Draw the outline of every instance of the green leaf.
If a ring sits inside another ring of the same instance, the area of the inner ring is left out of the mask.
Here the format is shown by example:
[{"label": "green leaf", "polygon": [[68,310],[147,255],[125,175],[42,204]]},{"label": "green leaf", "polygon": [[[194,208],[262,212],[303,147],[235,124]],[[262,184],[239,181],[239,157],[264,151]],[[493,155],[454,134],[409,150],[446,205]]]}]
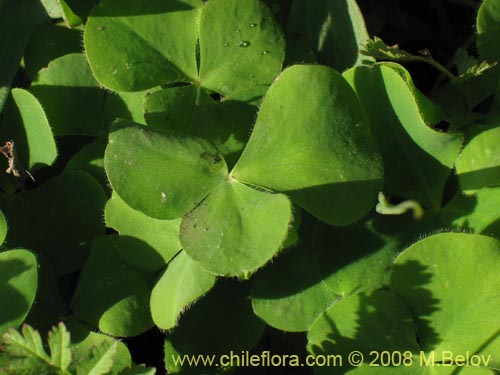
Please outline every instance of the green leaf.
[{"label": "green leaf", "polygon": [[34,32],[31,36],[25,50],[24,57],[25,70],[29,78],[33,79],[38,71],[47,66],[53,60],[64,55],[72,53],[81,53],[81,31],[76,29],[72,30],[68,29],[65,25],[61,23],[45,25]]},{"label": "green leaf", "polygon": [[180,238],[184,249],[191,258],[201,264],[205,269],[218,275],[246,277],[269,261],[278,251],[286,238],[292,216],[291,205],[287,197],[281,194],[272,194],[251,188],[235,181],[231,181],[222,184],[217,188],[198,206],[185,217],[182,224]]},{"label": "green leaf", "polygon": [[[109,374],[114,375],[118,375],[125,369],[131,367],[132,363],[131,356],[127,347],[124,343],[109,336],[97,333],[89,330],[78,323],[71,317],[67,323],[71,333],[72,343],[72,348],[74,360],[71,368],[71,372],[75,372],[79,375],[82,371],[78,372],[78,368],[83,365],[85,368],[88,362],[93,362],[96,358],[94,354],[96,350],[101,350],[104,348],[109,348],[109,354],[113,353],[113,348],[116,344],[116,352],[113,356],[113,364]],[[87,375],[85,372],[81,375]]]},{"label": "green leaf", "polygon": [[[131,2],[125,8],[121,0],[105,0],[93,8],[86,25],[84,37],[85,49],[94,75],[101,84],[108,88],[120,91],[140,91],[162,84],[182,80],[191,80],[197,78],[196,53],[197,34],[201,0],[176,0],[172,1],[154,0],[143,0]],[[175,37],[165,37],[163,36],[175,33]]]},{"label": "green leaf", "polygon": [[[398,298],[391,294],[381,291],[376,291],[371,293],[360,293],[345,299],[334,305],[315,322],[308,334],[308,348],[319,362],[327,365],[314,367],[314,374],[385,375],[395,374],[418,375],[493,375],[492,369],[458,362],[442,361],[437,357],[440,353],[422,351],[415,338],[415,329],[411,312]],[[444,348],[444,353],[455,358],[458,354]],[[362,359],[358,366],[351,365],[351,359]],[[491,363],[486,355],[482,361]],[[471,351],[466,357],[470,358],[475,352]],[[422,299],[421,305],[427,301]]]},{"label": "green leaf", "polygon": [[0,300],[0,334],[6,331],[8,327],[18,327],[24,320],[28,314],[34,301],[37,292],[38,284],[37,260],[34,254],[26,250],[18,249],[0,253],[0,296],[3,296]]},{"label": "green leaf", "polygon": [[42,340],[38,331],[27,325],[22,326],[22,334],[13,329],[2,335],[3,346],[1,350],[5,352],[9,359],[6,363],[6,368],[1,369],[5,374],[14,375],[22,375],[49,374],[58,373],[57,368],[52,365],[50,358],[44,349]]},{"label": "green leaf", "polygon": [[389,46],[380,38],[376,36],[372,39],[367,40],[361,52],[363,55],[371,57],[377,60],[384,60],[405,62],[410,60],[415,56],[405,51],[400,49],[398,45]]},{"label": "green leaf", "polygon": [[247,284],[243,284],[232,281],[228,281],[218,285],[183,315],[178,327],[166,336],[165,347],[165,362],[169,374],[183,372],[199,374],[205,369],[201,366],[179,365],[178,360],[184,355],[214,355],[227,354],[231,351],[238,353],[252,349],[259,341],[263,334],[265,326],[263,322],[254,315],[249,297],[249,289]]},{"label": "green leaf", "polygon": [[61,11],[58,0],[40,0],[46,11],[48,16],[53,19],[61,18],[62,16]]},{"label": "green leaf", "polygon": [[[499,277],[496,271],[500,257],[500,243],[496,240],[478,235],[451,233],[443,233],[428,237],[414,244],[397,257],[391,276],[391,287],[396,296],[384,292],[360,293],[347,298],[335,304],[317,319],[308,334],[310,352],[316,354],[332,354],[346,358],[351,351],[356,350],[365,355],[365,359],[373,359],[373,351],[401,352],[407,362],[398,366],[374,369],[367,360],[359,367],[349,366],[346,361],[333,367],[317,367],[314,373],[385,374],[393,373],[422,374],[436,374],[436,369],[440,366],[439,374],[489,374],[490,370],[484,367],[499,368],[497,322],[500,301],[495,288]],[[464,358],[473,354],[483,355],[480,367],[468,366],[462,370]]]},{"label": "green leaf", "polygon": [[47,256],[59,275],[70,273],[79,268],[89,253],[91,240],[97,235],[104,233],[104,226],[102,222],[102,214],[106,198],[101,186],[89,175],[83,172],[73,171],[64,173],[52,179],[38,188],[17,194],[0,203],[9,224],[10,229],[7,235],[6,244],[10,246],[18,246],[33,249]]},{"label": "green leaf", "polygon": [[[500,62],[500,53],[498,46],[500,39],[500,6],[496,0],[483,0],[477,14],[476,27],[477,31],[476,44],[481,57],[490,63],[496,63]],[[500,76],[500,67],[497,65],[484,80],[480,81],[476,88],[478,93],[484,92],[489,95],[496,93],[495,104],[498,104],[500,96],[498,95],[499,87],[498,81]]]},{"label": "green leaf", "polygon": [[119,336],[134,336],[144,332],[153,326],[149,308],[149,301],[153,280],[153,276],[132,267],[115,251],[117,236],[102,236],[96,238],[93,243],[92,251],[81,272],[76,290],[71,304],[71,308],[75,317],[108,334]]},{"label": "green leaf", "polygon": [[419,111],[423,121],[430,126],[438,124],[446,119],[446,115],[443,109],[439,105],[435,103],[426,96],[416,87],[410,74],[402,65],[392,62],[379,63],[380,66],[389,67],[399,74],[413,95],[419,109]]},{"label": "green leaf", "polygon": [[118,121],[111,132],[105,156],[105,168],[112,187],[123,201],[132,208],[152,217],[160,219],[173,219],[181,217],[192,209],[217,186],[223,182],[227,175],[227,169],[226,164],[220,152],[211,142],[203,140],[176,136],[125,121]]},{"label": "green leaf", "polygon": [[[370,367],[370,362],[376,357],[372,351],[380,352],[385,351],[390,352],[394,351],[402,352],[418,353],[420,349],[415,339],[415,330],[410,311],[399,300],[389,293],[378,291],[370,293],[362,293],[351,296],[335,304],[316,320],[308,333],[308,351],[318,357],[324,355],[331,358],[329,366],[314,367],[314,374],[372,374],[376,375],[393,374],[431,374],[431,372],[418,372],[411,366]],[[355,350],[367,359],[358,367],[351,366],[348,362],[349,354]]]},{"label": "green leaf", "polygon": [[500,119],[497,115],[492,124],[478,123],[471,125],[468,136],[468,140],[456,162],[456,170],[461,189],[467,194],[471,194],[484,187],[498,185],[500,184],[500,179],[499,175],[500,167],[500,163],[499,146],[496,140],[500,135]]},{"label": "green leaf", "polygon": [[94,141],[84,146],[76,153],[72,157],[67,163],[65,167],[65,171],[73,171],[77,170],[86,172],[94,177],[102,186],[107,191],[109,188],[104,167],[104,154],[107,144],[107,140],[99,138]]},{"label": "green leaf", "polygon": [[479,9],[477,17],[477,46],[482,57],[486,59],[489,63],[500,60],[500,51],[498,48],[500,41],[500,4],[495,0],[483,0]]},{"label": "green leaf", "polygon": [[[487,344],[498,338],[498,320],[500,316],[500,299],[496,286],[500,280],[497,270],[500,264],[500,243],[492,238],[478,235],[455,233],[443,233],[428,237],[410,247],[397,258],[391,277],[391,284],[394,291],[410,309],[415,318],[419,341],[425,351],[436,351],[435,361],[440,361],[442,351],[450,351],[455,355],[478,352]],[[500,364],[500,355],[491,351],[492,358],[490,366],[497,368]]]},{"label": "green leaf", "polygon": [[6,105],[9,105],[5,110],[0,130],[2,144],[6,141],[11,140],[15,142],[17,154],[19,161],[26,169],[33,170],[45,166],[51,165],[55,160],[57,156],[57,151],[55,142],[46,116],[42,107],[35,97],[29,92],[22,89],[16,88],[11,91],[12,101]]},{"label": "green leaf", "polygon": [[[36,169],[53,164],[57,156],[57,151],[55,141],[53,136],[46,116],[42,107],[35,97],[27,91],[22,89],[16,88],[11,91],[11,95],[7,101],[3,117],[0,124],[0,143],[2,147],[7,142],[13,141],[17,160],[15,160],[21,176],[17,184],[13,172],[9,175],[2,173],[2,188],[7,192],[11,192],[15,191],[19,183],[23,189],[25,182],[32,179],[31,175]],[[3,170],[7,169],[9,166],[6,159],[2,154],[2,160],[0,165]]]},{"label": "green leaf", "polygon": [[94,6],[98,4],[100,0],[65,0],[65,1],[75,14],[79,16],[82,20],[86,21],[90,12]]},{"label": "green leaf", "polygon": [[133,210],[114,193],[106,205],[105,212],[105,217],[106,225],[113,228],[119,232],[120,236],[116,244],[119,253],[133,266],[141,270],[148,272],[155,271],[164,266],[172,258],[178,253],[181,248],[179,234],[181,219],[169,220],[160,220],[149,217],[138,211]]},{"label": "green leaf", "polygon": [[140,366],[135,366],[131,367],[124,370],[118,375],[154,375],[156,374],[156,370],[155,368]]},{"label": "green leaf", "polygon": [[91,347],[89,355],[85,359],[85,361],[80,362],[77,368],[77,375],[103,375],[108,374],[111,370],[113,365],[113,361],[115,356],[117,352],[117,345],[116,340],[112,342],[104,342],[100,345],[92,348]]},{"label": "green leaf", "polygon": [[316,318],[339,297],[325,286],[315,266],[311,250],[301,247],[297,247],[280,256],[276,261],[257,273],[253,279],[252,302],[254,312],[269,325],[285,331],[299,332],[308,330]]},{"label": "green leaf", "polygon": [[168,330],[176,326],[180,315],[186,310],[198,299],[207,293],[214,285],[216,280],[215,276],[209,273],[202,268],[200,264],[190,259],[185,252],[180,252],[169,264],[153,289],[150,302],[152,317],[155,324],[162,329]]},{"label": "green leaf", "polygon": [[62,56],[52,61],[47,68],[41,70],[34,79],[30,90],[39,100],[45,109],[53,131],[56,136],[71,135],[86,135],[93,136],[102,134],[106,132],[102,118],[102,110],[105,91],[101,89],[98,83],[94,78],[87,62],[85,55],[79,53]]},{"label": "green leaf", "polygon": [[70,334],[63,323],[59,323],[59,325],[51,330],[48,335],[48,343],[50,350],[50,361],[52,365],[65,372],[70,364],[72,359],[72,353],[70,347]]},{"label": "green leaf", "polygon": [[4,242],[8,232],[8,224],[6,220],[5,216],[0,210],[0,246]]},{"label": "green leaf", "polygon": [[146,97],[159,90],[159,87],[144,91],[130,92],[106,92],[103,115],[106,126],[110,127],[116,119],[123,119],[132,121],[139,124],[146,124],[146,121],[144,111],[144,106]]},{"label": "green leaf", "polygon": [[287,31],[291,38],[300,40],[312,50],[321,64],[328,65],[339,71],[343,71],[353,66],[361,64],[366,58],[359,54],[361,47],[369,37],[362,14],[355,0],[340,1],[334,0],[294,0],[289,17]]},{"label": "green leaf", "polygon": [[82,19],[77,15],[76,15],[70,7],[65,0],[58,0],[61,9],[62,17],[64,21],[68,28],[72,28],[78,26],[82,24]]},{"label": "green leaf", "polygon": [[25,323],[41,329],[45,333],[49,328],[58,324],[67,313],[67,306],[66,302],[63,298],[61,293],[59,280],[54,269],[46,257],[39,253],[37,254],[38,272],[38,284],[36,294],[36,298],[32,305],[29,313],[25,320]]},{"label": "green leaf", "polygon": [[[334,225],[347,225],[357,220],[373,206],[382,184],[382,169],[378,148],[370,131],[368,121],[353,91],[337,72],[331,69],[319,66],[295,66],[288,69],[279,76],[269,90],[261,106],[256,125],[241,158],[231,173],[238,181],[286,193],[300,206],[322,220]],[[304,90],[308,90],[309,95],[303,95]]]},{"label": "green leaf", "polygon": [[40,1],[36,0],[7,0],[0,9],[0,33],[3,37],[0,40],[0,61],[2,61],[2,68],[0,72],[0,111],[2,111],[10,90],[10,87],[19,68],[20,62],[31,33],[37,27],[43,23],[50,20]]},{"label": "green leaf", "polygon": [[500,188],[483,188],[473,195],[467,196],[459,192],[439,213],[441,220],[446,227],[451,227],[457,230],[464,231],[491,236],[500,239],[500,213],[497,208],[500,204]]},{"label": "green leaf", "polygon": [[475,77],[477,77],[485,73],[494,68],[497,64],[497,62],[490,63],[486,61],[480,61],[476,58],[468,54],[468,52],[464,49],[459,49],[456,53],[454,58],[455,60],[455,65],[457,66],[458,76],[456,82],[465,82]]},{"label": "green leaf", "polygon": [[[367,222],[360,223],[348,228],[333,228],[324,224],[318,224],[314,231],[313,243],[314,247],[314,265],[317,269],[324,285],[337,295],[344,297],[355,293],[375,290],[389,284],[389,274],[394,258],[400,250],[404,242],[395,236],[385,235],[376,229],[382,220],[373,219]],[[398,226],[398,233],[404,233],[404,229]]]},{"label": "green leaf", "polygon": [[226,99],[220,103],[215,102],[204,89],[192,85],[167,89],[156,92],[146,98],[144,105],[144,115],[149,126],[188,136],[205,138],[214,142],[227,160],[236,162],[246,144],[249,133],[253,124],[256,108],[241,102]]},{"label": "green leaf", "polygon": [[346,72],[344,76],[354,88],[370,119],[372,130],[379,144],[384,164],[384,190],[389,193],[401,195],[406,198],[415,199],[426,207],[435,209],[440,207],[444,186],[453,165],[459,153],[461,145],[461,136],[457,134],[446,134],[435,131],[429,127],[425,120],[436,116],[421,115],[429,110],[418,103],[421,102],[398,71],[389,66],[376,65],[370,68],[366,67],[357,67]]},{"label": "green leaf", "polygon": [[253,86],[268,86],[281,70],[284,55],[285,43],[283,34],[266,5],[259,0],[214,0],[205,4],[201,14],[199,37],[200,53],[200,64],[199,81],[202,86],[225,95]]}]

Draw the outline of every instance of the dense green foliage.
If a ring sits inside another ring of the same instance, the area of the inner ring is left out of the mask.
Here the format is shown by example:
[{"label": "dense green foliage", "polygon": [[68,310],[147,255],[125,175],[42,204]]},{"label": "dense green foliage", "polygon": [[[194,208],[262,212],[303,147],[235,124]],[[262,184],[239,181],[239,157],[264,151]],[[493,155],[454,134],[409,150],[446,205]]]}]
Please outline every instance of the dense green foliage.
[{"label": "dense green foliage", "polygon": [[[411,52],[369,34],[362,12],[354,0],[0,0],[0,314],[0,375],[148,375],[168,373],[205,374],[240,373],[249,370],[233,365],[194,366],[177,361],[185,355],[223,355],[246,352],[297,355],[302,362],[309,356],[342,356],[342,364],[258,369],[268,374],[389,374],[489,375],[500,374],[500,45],[500,0],[462,1],[464,7],[477,7],[475,35],[442,64],[427,51]],[[417,63],[435,70],[431,90],[422,90],[412,72]],[[354,351],[366,360],[355,365],[347,360]],[[374,353],[389,353],[390,362],[374,360]],[[133,339],[141,336],[148,345],[138,350]],[[475,364],[464,359],[472,355],[485,359]],[[142,354],[149,351],[157,354],[152,360]]]}]

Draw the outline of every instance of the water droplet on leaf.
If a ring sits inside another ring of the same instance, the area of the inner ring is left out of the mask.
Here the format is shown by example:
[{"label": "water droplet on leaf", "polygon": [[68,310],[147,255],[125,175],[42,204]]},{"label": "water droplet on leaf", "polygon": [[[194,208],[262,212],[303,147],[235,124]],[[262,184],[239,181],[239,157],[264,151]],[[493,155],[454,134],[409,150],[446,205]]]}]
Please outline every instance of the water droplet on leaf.
[{"label": "water droplet on leaf", "polygon": [[250,46],[250,42],[248,41],[243,41],[239,42],[238,46],[244,48],[248,47]]},{"label": "water droplet on leaf", "polygon": [[257,25],[257,23],[253,23],[248,26],[251,28],[255,28]]},{"label": "water droplet on leaf", "polygon": [[229,45],[229,43],[224,43],[224,47],[228,47]]},{"label": "water droplet on leaf", "polygon": [[261,55],[262,53],[262,55],[266,55],[270,53],[270,51],[262,51]]}]

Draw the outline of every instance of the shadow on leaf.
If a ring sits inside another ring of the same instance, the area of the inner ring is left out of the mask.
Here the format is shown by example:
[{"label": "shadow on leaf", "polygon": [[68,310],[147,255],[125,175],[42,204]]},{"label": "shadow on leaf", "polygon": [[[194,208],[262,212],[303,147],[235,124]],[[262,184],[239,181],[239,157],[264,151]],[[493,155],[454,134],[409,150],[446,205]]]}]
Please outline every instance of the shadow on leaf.
[{"label": "shadow on leaf", "polygon": [[348,363],[347,358],[352,351],[360,351],[366,359],[365,365],[375,358],[373,352],[392,351],[417,353],[421,350],[431,348],[439,343],[441,339],[429,324],[430,315],[438,309],[438,301],[425,287],[432,280],[432,274],[422,265],[413,261],[400,266],[395,266],[394,272],[403,274],[413,281],[412,292],[417,295],[422,306],[422,313],[418,316],[413,316],[410,310],[394,295],[386,291],[377,291],[369,293],[362,293],[354,295],[337,303],[319,318],[309,333],[310,351],[316,355],[330,355],[329,360],[336,360],[336,367],[319,367],[317,373],[334,373],[343,374],[349,369],[354,369]]},{"label": "shadow on leaf", "polygon": [[2,297],[0,301],[0,328],[10,322],[18,320],[26,313],[30,306],[30,303],[12,284],[13,279],[21,277],[23,274],[31,269],[29,264],[19,259],[9,259],[7,260],[0,261],[0,278],[1,282],[0,287],[0,294]]},{"label": "shadow on leaf", "polygon": [[[161,0],[147,0],[149,1],[139,2],[125,6],[108,6],[108,3],[113,3],[113,2],[104,2],[99,8],[99,12],[98,17],[121,17],[138,16],[158,14],[188,11],[194,8],[188,1],[182,0],[171,0],[167,1]],[[119,3],[115,2],[115,5]]]}]

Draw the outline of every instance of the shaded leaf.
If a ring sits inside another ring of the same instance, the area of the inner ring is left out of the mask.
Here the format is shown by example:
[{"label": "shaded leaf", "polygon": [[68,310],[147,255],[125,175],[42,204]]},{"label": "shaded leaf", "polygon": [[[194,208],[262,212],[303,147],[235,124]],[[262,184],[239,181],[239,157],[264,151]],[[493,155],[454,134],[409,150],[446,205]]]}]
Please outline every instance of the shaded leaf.
[{"label": "shaded leaf", "polygon": [[308,330],[316,318],[339,297],[326,287],[315,266],[311,250],[302,247],[298,247],[281,255],[278,259],[256,274],[253,279],[252,298],[252,303],[255,314],[265,321],[269,325],[282,330],[299,332]]},{"label": "shaded leaf", "polygon": [[178,327],[166,336],[165,345],[165,363],[169,373],[183,372],[198,374],[203,371],[210,371],[201,365],[197,366],[190,366],[186,363],[182,367],[177,360],[184,355],[215,355],[226,354],[232,351],[236,353],[252,349],[261,338],[265,327],[264,323],[253,314],[249,294],[248,285],[229,281],[218,285],[183,315]]},{"label": "shaded leaf", "polygon": [[441,219],[444,225],[454,228],[458,230],[491,236],[500,239],[500,213],[497,208],[500,204],[500,188],[496,187],[484,188],[478,191],[473,195],[467,196],[459,192],[439,213]]},{"label": "shaded leaf", "polygon": [[78,26],[82,24],[82,19],[77,15],[76,15],[65,0],[58,0],[59,5],[61,10],[62,16],[63,19],[68,28],[73,28]]},{"label": "shaded leaf", "polygon": [[[435,361],[440,361],[442,351],[450,351],[456,356],[468,352],[475,353],[499,336],[497,323],[500,313],[500,297],[495,289],[500,277],[496,271],[500,262],[500,243],[492,238],[478,235],[454,233],[443,233],[428,237],[411,246],[397,258],[391,277],[391,286],[394,291],[410,309],[415,319],[420,344],[425,351],[436,351]],[[498,368],[500,361],[498,353],[491,352],[492,357],[490,367]]]},{"label": "shaded leaf", "polygon": [[[402,354],[406,352],[418,353],[420,349],[415,339],[415,329],[410,311],[395,297],[388,293],[380,291],[369,293],[359,293],[342,300],[331,307],[316,320],[308,333],[308,351],[319,357],[323,355],[331,358],[329,366],[317,366],[314,370],[315,374],[431,374],[431,372],[420,371],[416,358],[408,365],[381,367],[370,366],[375,356],[372,351],[380,352],[384,351],[391,352],[396,351]],[[354,351],[368,360],[361,362],[359,367],[354,366],[347,360]]]},{"label": "shaded leaf", "polygon": [[49,17],[40,1],[36,0],[7,0],[0,9],[0,33],[3,37],[0,40],[0,61],[2,61],[2,68],[0,74],[0,111],[3,110],[4,105],[10,91],[10,87],[19,68],[20,62],[31,33],[37,27],[45,22],[49,22]]},{"label": "shaded leaf", "polygon": [[479,9],[477,17],[477,46],[482,57],[486,59],[489,62],[500,61],[500,53],[498,46],[500,42],[500,4],[495,0],[483,0]]},{"label": "shaded leaf", "polygon": [[50,328],[56,326],[65,316],[68,310],[66,302],[63,298],[58,281],[59,281],[54,269],[47,258],[41,254],[37,254],[38,272],[38,284],[35,299],[28,315],[25,320],[25,323],[37,328],[43,333],[47,332]]},{"label": "shaded leaf", "polygon": [[65,167],[65,171],[73,171],[77,170],[86,172],[94,177],[102,186],[105,190],[109,189],[106,173],[104,167],[104,154],[107,144],[106,139],[99,138],[94,141],[84,146],[76,153],[72,157],[67,163]]},{"label": "shaded leaf", "polygon": [[[11,95],[7,101],[3,117],[0,124],[0,142],[1,146],[10,141],[14,141],[15,162],[14,169],[18,169],[17,173],[20,173],[24,180],[31,180],[32,176],[29,175],[37,169],[53,164],[57,156],[56,144],[43,108],[34,96],[26,90],[16,88],[11,91]],[[18,185],[14,176],[17,171],[13,170],[10,175],[2,173],[2,188],[9,193],[15,191]],[[2,154],[2,160],[0,164],[7,169],[11,167]]]},{"label": "shaded leaf", "polygon": [[43,253],[50,260],[58,275],[70,273],[80,267],[90,251],[91,240],[97,235],[104,233],[104,226],[102,222],[102,214],[106,198],[102,188],[94,178],[84,172],[76,171],[70,171],[53,178],[43,185],[35,189],[17,194],[0,203],[10,227],[5,243],[9,246],[22,246]]},{"label": "shaded leaf", "polygon": [[327,0],[294,0],[289,16],[287,31],[291,38],[302,40],[314,53],[320,63],[331,66],[338,71],[342,71],[359,64],[367,58],[359,54],[361,47],[369,37],[362,14],[355,0]]},{"label": "shaded leaf", "polygon": [[39,70],[47,66],[53,60],[64,55],[72,53],[81,53],[81,31],[76,29],[72,30],[68,29],[63,23],[56,23],[47,25],[36,30],[31,36],[25,50],[24,57],[25,70],[29,78],[33,79]]},{"label": "shaded leaf", "polygon": [[106,225],[113,228],[119,232],[120,236],[116,243],[117,248],[119,252],[131,265],[147,272],[155,271],[162,267],[180,251],[181,247],[179,238],[179,234],[181,219],[167,220],[160,220],[149,217],[138,211],[133,210],[128,206],[114,193],[106,205],[105,212]]},{"label": "shaded leaf", "polygon": [[398,72],[391,67],[382,65],[376,65],[370,68],[366,67],[358,67],[345,72],[344,76],[355,90],[367,113],[371,123],[372,130],[379,144],[384,164],[384,191],[411,199],[415,199],[425,207],[436,209],[440,207],[444,186],[461,148],[461,136],[457,134],[446,134],[434,131],[424,120],[431,117],[420,114],[426,111],[426,107],[422,107],[414,93]]},{"label": "shaded leaf", "polygon": [[35,299],[38,286],[38,278],[37,261],[34,254],[24,249],[18,249],[0,253],[0,294],[2,297],[0,300],[0,334],[4,332],[10,327],[17,328],[24,320],[28,314]]},{"label": "shaded leaf", "polygon": [[81,272],[76,290],[71,303],[71,308],[75,317],[108,334],[119,336],[134,336],[144,332],[153,326],[149,308],[149,301],[153,280],[153,276],[131,267],[115,250],[117,236],[102,236],[96,238],[93,243],[92,251]]},{"label": "shaded leaf", "polygon": [[99,84],[93,77],[84,54],[66,54],[50,62],[47,68],[41,70],[34,79],[30,91],[39,99],[47,114],[54,134],[58,136],[69,135],[87,135],[94,136],[107,133],[102,118],[102,110],[105,91],[100,88]]},{"label": "shaded leaf", "polygon": [[130,92],[107,92],[105,99],[104,106],[103,115],[106,126],[110,126],[116,119],[123,119],[132,121],[139,124],[146,124],[146,120],[144,114],[144,106],[146,97],[151,94],[157,91],[160,88],[155,88],[144,91]]},{"label": "shaded leaf", "polygon": [[468,135],[468,140],[456,162],[456,170],[461,189],[467,194],[471,194],[484,187],[500,185],[500,163],[499,146],[497,140],[500,135],[500,118],[495,117],[492,123],[476,123],[469,128]]},{"label": "shaded leaf", "polygon": [[496,66],[497,62],[490,63],[486,61],[480,61],[476,58],[468,54],[466,50],[460,48],[455,55],[455,63],[457,67],[458,72],[458,76],[456,82],[464,82],[473,78],[481,75],[490,70]]}]

